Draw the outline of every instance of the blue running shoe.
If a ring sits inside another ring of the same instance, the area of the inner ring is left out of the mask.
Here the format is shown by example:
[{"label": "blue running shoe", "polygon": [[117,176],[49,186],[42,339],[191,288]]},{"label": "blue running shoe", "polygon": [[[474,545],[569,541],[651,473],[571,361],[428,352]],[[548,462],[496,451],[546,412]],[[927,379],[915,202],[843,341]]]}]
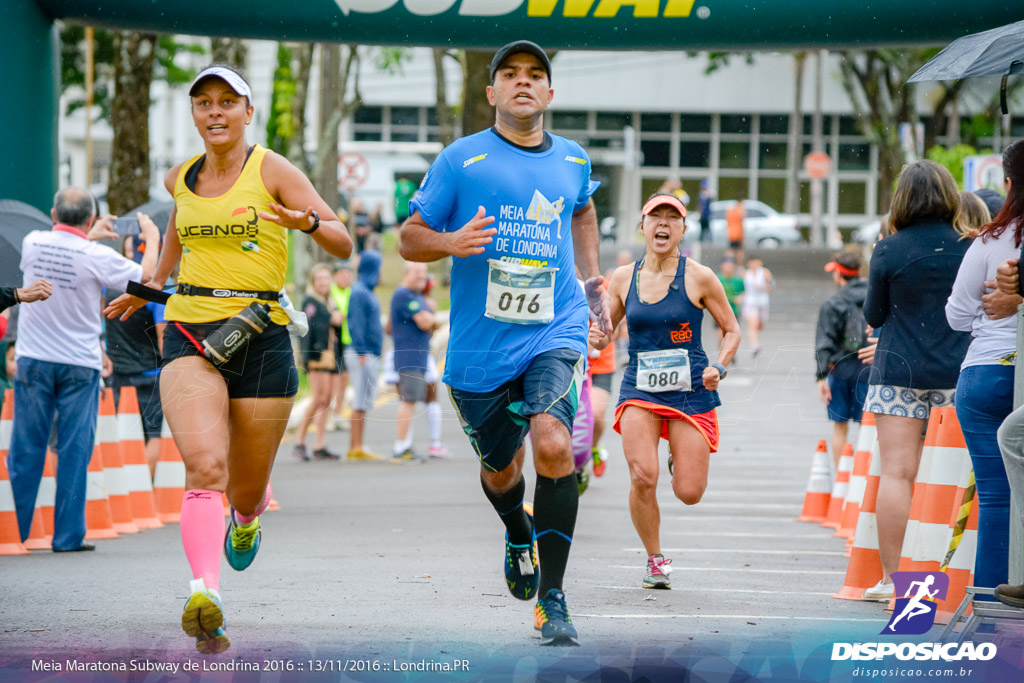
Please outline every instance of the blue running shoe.
[{"label": "blue running shoe", "polygon": [[238,571],[246,569],[253,561],[260,547],[261,533],[259,517],[244,525],[236,524],[234,507],[230,509],[229,521],[225,535],[224,548],[224,553],[230,567]]},{"label": "blue running shoe", "polygon": [[559,646],[579,646],[578,635],[569,615],[567,608],[564,594],[560,589],[552,588],[538,602],[534,610],[535,622],[535,627],[541,631],[541,644]]},{"label": "blue running shoe", "polygon": [[[540,576],[536,535],[535,529],[532,529],[532,543],[523,545],[510,543],[506,532],[505,541],[506,549],[504,571],[507,585],[512,595],[521,600],[529,600],[535,596],[539,586]],[[533,516],[527,512],[532,528]]]},{"label": "blue running shoe", "polygon": [[191,595],[186,603],[182,616],[182,629],[188,635],[196,638],[196,647],[199,652],[205,654],[214,654],[228,650],[230,642],[223,628],[225,622],[219,594],[215,590],[206,588],[204,580],[200,578],[190,582]]}]

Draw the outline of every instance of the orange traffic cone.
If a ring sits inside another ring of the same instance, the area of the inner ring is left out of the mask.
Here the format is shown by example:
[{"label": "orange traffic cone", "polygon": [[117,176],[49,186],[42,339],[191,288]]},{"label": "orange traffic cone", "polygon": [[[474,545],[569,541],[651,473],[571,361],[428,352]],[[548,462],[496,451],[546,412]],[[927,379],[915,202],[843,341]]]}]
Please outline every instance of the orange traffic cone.
[{"label": "orange traffic cone", "polygon": [[959,507],[960,500],[955,497],[965,463],[969,470],[971,461],[954,409],[950,407],[935,407],[931,411],[921,462],[915,484],[910,514],[904,538],[898,571],[938,571],[948,549],[952,531],[950,525],[951,511]]},{"label": "orange traffic cone", "polygon": [[184,496],[185,478],[185,467],[179,451],[174,441],[165,417],[162,425],[160,451],[153,482],[153,490],[157,513],[161,522],[166,523],[176,523],[180,521],[181,504]]},{"label": "orange traffic cone", "polygon": [[117,425],[124,462],[124,473],[133,520],[139,529],[159,528],[163,526],[157,514],[150,471],[146,458],[142,422],[135,387],[126,386],[121,388]]},{"label": "orange traffic cone", "polygon": [[863,600],[863,591],[873,586],[883,577],[878,541],[876,517],[876,508],[878,489],[880,478],[880,459],[876,455],[870,459],[870,468],[866,477],[863,500],[860,506],[847,572],[843,587],[832,597],[849,600]]},{"label": "orange traffic cone", "polygon": [[30,554],[22,543],[21,539],[13,493],[6,464],[13,420],[13,390],[5,390],[3,407],[0,413],[0,555]]},{"label": "orange traffic cone", "polygon": [[857,444],[854,454],[854,460],[847,495],[844,502],[840,525],[835,536],[852,540],[854,536],[866,486],[866,478],[871,467],[872,453],[877,443],[877,434],[874,413],[864,412],[862,418]]},{"label": "orange traffic cone", "polygon": [[849,487],[850,475],[852,470],[854,457],[852,444],[847,443],[844,447],[839,461],[836,479],[832,489],[826,520],[822,523],[822,527],[837,529],[841,527],[842,510]]},{"label": "orange traffic cone", "polygon": [[270,501],[265,508],[268,510],[281,510],[281,507],[278,503],[278,499],[273,498],[273,490],[270,486],[270,482],[268,480],[266,483],[266,492],[270,497]]},{"label": "orange traffic cone", "polygon": [[101,448],[97,435],[93,453],[90,460],[87,473],[86,498],[86,524],[87,528],[85,539],[90,540],[117,538],[118,534],[113,527],[113,520],[106,488]]},{"label": "orange traffic cone", "polygon": [[101,392],[97,429],[97,434],[103,459],[104,475],[114,528],[119,533],[138,533],[139,529],[134,523],[129,499],[128,488],[123,468],[123,459],[117,425],[117,419],[114,406],[112,390],[106,389]]},{"label": "orange traffic cone", "polygon": [[811,471],[808,481],[803,509],[796,521],[811,522],[824,522],[828,511],[832,484],[831,465],[829,459],[826,439],[821,439],[818,443],[816,451],[813,458]]},{"label": "orange traffic cone", "polygon": [[961,473],[954,499],[956,503],[949,523],[951,532],[949,548],[942,564],[950,580],[946,598],[939,603],[936,615],[936,623],[947,624],[960,603],[966,595],[966,586],[974,585],[974,570],[976,558],[979,510],[973,474],[972,464],[969,458],[962,465]]}]

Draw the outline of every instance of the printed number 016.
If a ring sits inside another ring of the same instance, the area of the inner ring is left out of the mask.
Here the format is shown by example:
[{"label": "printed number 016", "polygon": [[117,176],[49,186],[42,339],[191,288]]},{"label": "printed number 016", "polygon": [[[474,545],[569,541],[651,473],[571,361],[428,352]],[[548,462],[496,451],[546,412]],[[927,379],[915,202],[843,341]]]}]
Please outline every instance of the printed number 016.
[{"label": "printed number 016", "polygon": [[520,294],[514,297],[510,292],[503,292],[499,298],[498,305],[499,310],[504,311],[509,311],[513,306],[514,302],[519,302],[515,313],[522,313],[525,303],[527,312],[531,314],[537,314],[540,310],[539,295],[537,293],[527,305],[526,302],[527,294]]}]

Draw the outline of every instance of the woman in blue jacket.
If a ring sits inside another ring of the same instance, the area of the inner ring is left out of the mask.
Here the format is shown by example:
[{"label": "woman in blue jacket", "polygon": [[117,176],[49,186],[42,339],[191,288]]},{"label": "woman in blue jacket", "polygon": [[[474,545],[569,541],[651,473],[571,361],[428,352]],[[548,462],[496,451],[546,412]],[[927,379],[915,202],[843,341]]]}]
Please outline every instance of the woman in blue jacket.
[{"label": "woman in blue jacket", "polygon": [[877,505],[877,522],[883,579],[864,592],[864,600],[889,601],[894,592],[890,575],[897,570],[910,509],[912,490],[923,446],[923,434],[931,408],[952,406],[960,367],[971,339],[969,334],[953,331],[946,322],[945,309],[958,269],[970,242],[961,240],[952,223],[959,205],[958,189],[948,170],[933,161],[923,160],[906,166],[901,173],[890,211],[891,235],[877,244],[871,257],[868,292],[862,311],[869,326],[881,329],[864,410],[875,414],[881,461],[881,474]]}]

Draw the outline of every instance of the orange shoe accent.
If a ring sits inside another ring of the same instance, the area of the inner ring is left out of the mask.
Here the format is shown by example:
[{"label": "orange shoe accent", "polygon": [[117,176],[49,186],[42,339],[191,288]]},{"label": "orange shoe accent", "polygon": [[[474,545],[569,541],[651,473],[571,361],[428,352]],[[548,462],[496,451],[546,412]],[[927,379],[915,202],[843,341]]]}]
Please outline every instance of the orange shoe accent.
[{"label": "orange shoe accent", "polygon": [[822,523],[822,527],[840,529],[844,502],[849,489],[850,475],[852,470],[854,457],[852,444],[847,443],[844,447],[839,461],[836,479],[832,489],[826,520]]},{"label": "orange shoe accent", "polygon": [[828,511],[832,487],[831,464],[829,459],[826,439],[821,439],[818,443],[813,459],[802,512],[796,521],[811,522],[824,522]]},{"label": "orange shoe accent", "polygon": [[120,533],[139,533],[139,528],[134,524],[129,498],[129,493],[123,467],[123,459],[117,425],[117,419],[114,405],[112,389],[106,389],[101,392],[97,429],[97,435],[103,460],[104,476],[111,512],[114,531]]},{"label": "orange shoe accent", "polygon": [[157,514],[150,472],[145,453],[144,431],[135,387],[121,387],[117,418],[117,428],[124,460],[123,470],[128,492],[130,507],[134,523],[140,529],[159,528],[163,526]]},{"label": "orange shoe accent", "polygon": [[13,390],[7,389],[4,394],[3,408],[0,414],[0,555],[20,555],[29,554],[21,539],[13,493],[6,464],[11,433],[13,425]]},{"label": "orange shoe accent", "polygon": [[166,523],[176,523],[180,521],[180,512],[185,488],[185,467],[179,451],[173,439],[165,417],[162,425],[160,451],[153,481],[153,489],[157,513],[161,522]]}]

